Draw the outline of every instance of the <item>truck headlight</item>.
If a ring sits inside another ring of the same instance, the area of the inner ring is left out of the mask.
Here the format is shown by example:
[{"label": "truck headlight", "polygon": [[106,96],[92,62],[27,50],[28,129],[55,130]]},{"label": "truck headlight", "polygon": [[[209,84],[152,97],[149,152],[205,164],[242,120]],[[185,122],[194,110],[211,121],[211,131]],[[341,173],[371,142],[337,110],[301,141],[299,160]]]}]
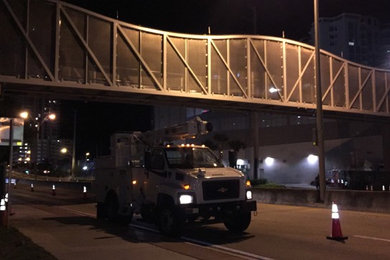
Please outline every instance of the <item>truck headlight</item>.
[{"label": "truck headlight", "polygon": [[179,196],[179,200],[180,204],[189,204],[193,203],[193,196],[188,194],[182,194]]},{"label": "truck headlight", "polygon": [[253,199],[253,194],[251,190],[247,190],[246,193],[246,199],[249,200]]}]

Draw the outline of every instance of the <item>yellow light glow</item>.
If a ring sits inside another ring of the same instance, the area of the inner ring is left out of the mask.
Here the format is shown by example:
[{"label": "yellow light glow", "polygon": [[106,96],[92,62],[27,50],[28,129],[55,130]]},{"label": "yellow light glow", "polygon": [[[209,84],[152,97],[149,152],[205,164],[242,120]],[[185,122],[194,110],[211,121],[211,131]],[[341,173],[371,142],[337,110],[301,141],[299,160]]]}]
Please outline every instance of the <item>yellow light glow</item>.
[{"label": "yellow light glow", "polygon": [[189,190],[190,189],[190,185],[188,184],[187,184],[182,187],[186,190]]},{"label": "yellow light glow", "polygon": [[64,154],[68,152],[68,149],[65,147],[63,149],[62,147],[60,151],[63,155]]},{"label": "yellow light glow", "polygon": [[55,120],[56,118],[56,114],[52,113],[48,115],[48,118],[51,120]]},{"label": "yellow light glow", "polygon": [[246,186],[249,187],[251,187],[251,183],[250,180],[247,180],[246,182]]},{"label": "yellow light glow", "polygon": [[137,183],[137,180],[133,180],[132,183],[134,185],[138,184]]},{"label": "yellow light glow", "polygon": [[27,111],[22,111],[19,115],[21,118],[26,119],[28,118],[29,114]]}]

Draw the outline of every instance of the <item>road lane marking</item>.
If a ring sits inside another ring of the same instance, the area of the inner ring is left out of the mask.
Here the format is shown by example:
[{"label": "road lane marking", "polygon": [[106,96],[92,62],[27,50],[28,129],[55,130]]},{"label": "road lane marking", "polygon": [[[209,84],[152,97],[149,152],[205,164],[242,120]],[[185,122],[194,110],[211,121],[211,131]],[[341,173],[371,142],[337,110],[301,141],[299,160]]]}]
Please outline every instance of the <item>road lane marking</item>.
[{"label": "road lane marking", "polygon": [[[180,238],[190,243],[191,244],[198,246],[202,246],[204,248],[217,251],[234,256],[245,259],[251,259],[268,260],[272,260],[272,258],[270,258],[250,253],[243,251],[214,244],[199,240],[194,239],[187,237],[182,236]],[[140,225],[132,223],[128,226],[144,230],[155,233],[160,233],[157,229]],[[66,209],[76,214],[82,215],[83,216],[87,216],[94,217],[94,215],[77,210],[71,209],[66,207]]]},{"label": "road lane marking", "polygon": [[81,211],[69,208],[70,207],[61,207],[61,208],[66,210],[72,212],[77,215],[84,216],[93,217],[94,219],[95,215],[95,214],[88,213]]},{"label": "road lane marking", "polygon": [[254,254],[239,250],[222,246],[218,245],[216,245],[206,242],[189,238],[187,237],[181,237],[181,238],[194,244],[198,244],[206,247],[212,249],[222,252],[226,253],[227,252],[231,254],[232,255],[240,257],[244,257],[244,259],[253,259],[268,260],[272,260],[274,259],[270,258]]},{"label": "road lane marking", "polygon": [[[254,254],[239,250],[217,245],[203,241],[194,239],[187,237],[183,236],[179,238],[188,242],[186,242],[186,243],[198,246],[200,246],[207,249],[216,251],[231,255],[237,257],[245,259],[251,259],[268,260],[272,260],[272,258],[270,258]],[[140,229],[141,229],[155,233],[161,233],[156,229],[135,224],[131,223],[129,227],[134,227]]]},{"label": "road lane marking", "polygon": [[160,233],[157,229],[153,228],[140,225],[132,223],[128,226],[133,227],[144,230],[155,233]]},{"label": "road lane marking", "polygon": [[390,243],[390,239],[379,238],[375,237],[366,236],[358,235],[354,235],[354,237],[365,239],[380,241],[386,242]]}]

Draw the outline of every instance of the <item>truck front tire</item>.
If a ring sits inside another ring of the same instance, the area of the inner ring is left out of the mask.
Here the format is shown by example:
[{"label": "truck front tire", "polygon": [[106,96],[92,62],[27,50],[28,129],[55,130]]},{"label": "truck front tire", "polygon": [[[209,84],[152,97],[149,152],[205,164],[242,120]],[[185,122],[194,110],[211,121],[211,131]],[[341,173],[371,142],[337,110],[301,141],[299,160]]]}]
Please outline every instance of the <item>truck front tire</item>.
[{"label": "truck front tire", "polygon": [[224,224],[225,226],[230,232],[235,233],[241,233],[247,229],[251,221],[251,211],[244,210],[246,211],[241,211],[232,213],[231,215],[226,217],[224,220]]},{"label": "truck front tire", "polygon": [[169,236],[177,237],[180,236],[183,227],[184,221],[184,219],[177,208],[173,206],[165,206],[160,209],[158,215],[158,226],[162,234]]},{"label": "truck front tire", "polygon": [[119,204],[116,197],[114,196],[108,196],[108,197],[105,202],[106,215],[109,221],[112,222],[117,222],[118,220],[118,216]]}]

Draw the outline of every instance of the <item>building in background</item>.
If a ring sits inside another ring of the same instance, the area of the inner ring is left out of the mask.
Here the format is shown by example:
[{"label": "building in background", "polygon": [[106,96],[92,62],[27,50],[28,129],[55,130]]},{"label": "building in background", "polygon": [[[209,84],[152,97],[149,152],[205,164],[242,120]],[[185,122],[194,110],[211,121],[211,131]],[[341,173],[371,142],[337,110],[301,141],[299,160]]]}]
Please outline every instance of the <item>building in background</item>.
[{"label": "building in background", "polygon": [[32,152],[31,151],[31,147],[30,143],[24,142],[22,146],[16,147],[13,152],[13,160],[19,164],[30,164],[31,160],[31,156]]},{"label": "building in background", "polygon": [[[343,13],[334,17],[323,17],[319,19],[320,41],[320,48],[351,61],[365,65],[383,68],[390,68],[390,24],[386,24],[382,23],[377,19],[373,17],[347,13]],[[310,33],[311,37],[311,44],[314,44],[314,31],[313,26]]]},{"label": "building in background", "polygon": [[[59,159],[57,159],[59,151],[57,141],[59,139],[60,125],[59,121],[60,117],[60,102],[57,100],[40,98],[36,97],[31,99],[27,97],[21,99],[21,111],[27,111],[29,116],[25,119],[24,128],[24,140],[29,146],[29,151],[31,152],[29,161],[34,164],[41,163],[53,163]],[[46,117],[51,113],[55,113],[56,119],[54,120],[50,120]],[[20,156],[13,159],[18,160]]]},{"label": "building in background", "polygon": [[[213,124],[213,131],[197,140],[187,140],[187,142],[195,142],[206,145],[219,154],[225,164],[241,169],[250,179],[266,179],[272,182],[282,184],[310,184],[318,174],[317,147],[313,145],[313,130],[316,126],[315,117],[307,114],[297,115],[272,112],[258,112],[259,144],[259,163],[256,176],[253,176],[253,133],[249,112],[241,111],[225,111],[178,107],[155,107],[155,129],[166,127],[170,125],[186,121],[196,115]],[[345,170],[364,171],[380,171],[383,167],[383,147],[384,143],[380,127],[372,122],[357,121],[333,118],[324,120],[325,138],[326,166],[327,175],[330,179],[334,174]]]}]

